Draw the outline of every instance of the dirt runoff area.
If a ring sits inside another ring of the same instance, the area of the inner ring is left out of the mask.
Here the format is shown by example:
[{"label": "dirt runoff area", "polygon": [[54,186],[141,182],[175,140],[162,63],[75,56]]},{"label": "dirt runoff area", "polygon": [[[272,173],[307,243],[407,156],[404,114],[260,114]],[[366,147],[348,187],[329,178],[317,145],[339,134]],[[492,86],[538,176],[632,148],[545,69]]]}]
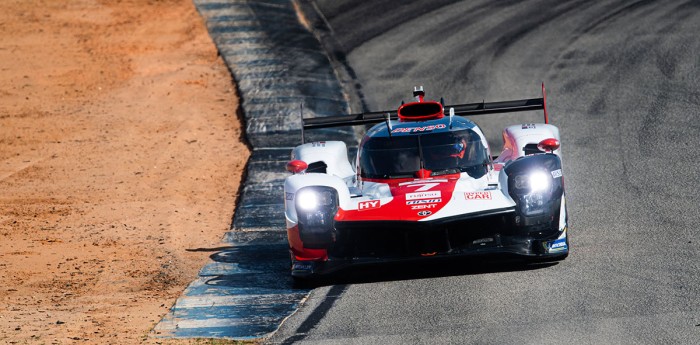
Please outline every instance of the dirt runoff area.
[{"label": "dirt runoff area", "polygon": [[2,0],[0,4],[0,195],[0,344],[112,344],[159,343],[164,340],[148,338],[148,334],[206,262],[230,226],[243,169],[249,156],[237,113],[238,102],[232,80],[191,0]]}]

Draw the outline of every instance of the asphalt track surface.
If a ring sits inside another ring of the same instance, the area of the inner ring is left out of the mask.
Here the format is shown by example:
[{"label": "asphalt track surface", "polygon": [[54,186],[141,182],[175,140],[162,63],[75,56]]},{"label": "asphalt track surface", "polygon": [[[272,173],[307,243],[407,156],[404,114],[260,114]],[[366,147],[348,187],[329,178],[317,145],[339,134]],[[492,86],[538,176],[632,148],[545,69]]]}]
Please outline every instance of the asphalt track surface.
[{"label": "asphalt track surface", "polygon": [[[538,97],[540,81],[546,82],[551,122],[561,128],[572,251],[568,259],[555,265],[525,266],[460,260],[422,264],[360,269],[345,273],[333,282],[315,289],[304,306],[269,340],[273,343],[376,343],[651,344],[700,344],[700,177],[700,1],[371,1],[317,1],[353,71],[368,109],[395,109],[401,99],[409,99],[412,85],[424,85],[429,99],[444,96],[448,103]],[[475,119],[493,140],[500,140],[499,127],[505,124],[538,121],[539,113],[522,118],[505,115]]]}]

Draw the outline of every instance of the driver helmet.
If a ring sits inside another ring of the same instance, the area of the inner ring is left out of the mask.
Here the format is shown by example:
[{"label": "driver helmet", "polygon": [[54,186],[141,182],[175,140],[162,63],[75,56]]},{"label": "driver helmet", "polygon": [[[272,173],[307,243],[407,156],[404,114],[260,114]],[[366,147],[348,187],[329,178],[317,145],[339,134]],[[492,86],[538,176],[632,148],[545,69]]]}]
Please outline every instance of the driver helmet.
[{"label": "driver helmet", "polygon": [[466,140],[463,138],[459,138],[459,140],[453,144],[452,145],[452,153],[448,156],[455,158],[463,159],[466,151],[467,145]]}]

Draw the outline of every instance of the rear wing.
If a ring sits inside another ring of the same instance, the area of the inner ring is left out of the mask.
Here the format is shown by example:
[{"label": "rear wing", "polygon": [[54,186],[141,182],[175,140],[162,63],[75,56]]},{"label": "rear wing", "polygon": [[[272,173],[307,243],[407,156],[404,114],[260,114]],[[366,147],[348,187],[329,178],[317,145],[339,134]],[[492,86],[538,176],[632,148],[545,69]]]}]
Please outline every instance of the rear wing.
[{"label": "rear wing", "polygon": [[[542,97],[538,98],[493,102],[486,102],[452,105],[444,106],[444,109],[454,108],[454,115],[469,116],[537,110],[543,109],[544,114],[544,123],[549,123],[546,105],[546,94],[544,84],[542,84]],[[398,119],[397,110],[389,111],[369,112],[356,114],[324,117],[312,118],[302,118],[302,138],[303,136],[303,130],[347,126],[351,126],[380,123],[387,120],[387,114],[392,121]]]}]

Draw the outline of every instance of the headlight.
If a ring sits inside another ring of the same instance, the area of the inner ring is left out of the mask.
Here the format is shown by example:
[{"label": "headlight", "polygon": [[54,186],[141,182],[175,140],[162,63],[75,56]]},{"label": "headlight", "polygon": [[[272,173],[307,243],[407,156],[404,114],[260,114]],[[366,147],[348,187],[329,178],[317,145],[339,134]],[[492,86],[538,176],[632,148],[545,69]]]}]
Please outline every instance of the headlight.
[{"label": "headlight", "polygon": [[532,192],[536,192],[543,191],[549,188],[550,184],[550,180],[549,176],[545,173],[541,171],[537,171],[530,174],[528,178],[529,182],[530,190]]},{"label": "headlight", "polygon": [[550,186],[550,178],[545,172],[541,171],[534,171],[530,173],[522,175],[515,176],[514,180],[516,189],[521,190],[527,189],[529,193],[535,192],[539,192],[546,191]]},{"label": "headlight", "polygon": [[527,173],[514,176],[514,185],[521,209],[524,215],[529,216],[544,214],[546,203],[549,198],[552,183],[551,178],[545,171],[539,170],[531,170]]},{"label": "headlight", "polygon": [[334,193],[329,190],[318,190],[314,188],[307,188],[300,191],[296,197],[297,201],[297,206],[301,209],[305,211],[309,211],[316,210],[320,207],[326,207],[331,206],[335,204],[335,197]]},{"label": "headlight", "polygon": [[318,194],[314,191],[310,190],[306,190],[301,192],[297,196],[297,204],[300,208],[304,210],[309,211],[313,210],[317,208],[319,203],[319,199]]},{"label": "headlight", "polygon": [[299,231],[299,235],[305,248],[319,249],[328,248],[335,240],[334,217],[338,209],[338,196],[337,192],[334,188],[326,186],[310,186],[301,188],[296,195],[296,206]]},{"label": "headlight", "polygon": [[516,204],[516,216],[514,220],[517,226],[524,227],[531,231],[539,231],[538,229],[551,227],[557,231],[556,220],[561,198],[563,194],[563,188],[561,176],[561,159],[555,154],[548,153],[521,157],[504,166],[503,170],[507,176],[508,193]]},{"label": "headlight", "polygon": [[541,193],[532,193],[522,197],[522,204],[524,207],[524,213],[529,216],[534,215],[540,214],[544,213],[544,208],[546,201]]}]

